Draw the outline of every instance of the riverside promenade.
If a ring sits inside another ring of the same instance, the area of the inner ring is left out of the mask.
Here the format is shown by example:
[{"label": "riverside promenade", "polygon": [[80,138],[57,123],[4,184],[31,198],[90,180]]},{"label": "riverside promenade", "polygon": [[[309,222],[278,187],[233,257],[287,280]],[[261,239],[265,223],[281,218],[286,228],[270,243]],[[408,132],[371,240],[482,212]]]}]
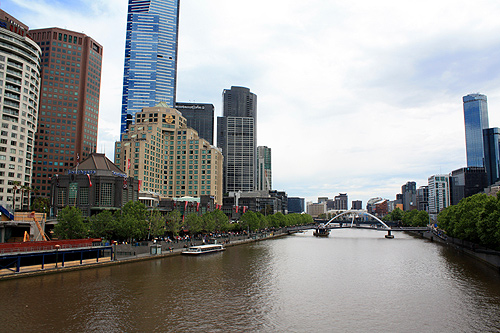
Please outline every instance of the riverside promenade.
[{"label": "riverside promenade", "polygon": [[[146,260],[151,260],[180,255],[186,248],[192,245],[199,245],[203,244],[203,239],[191,239],[169,242],[163,241],[155,242],[151,241],[145,242],[139,242],[131,244],[118,244],[113,246],[114,250],[113,259],[108,251],[107,256],[99,258],[98,262],[94,259],[88,259],[81,261],[66,261],[63,266],[55,263],[45,264],[43,269],[41,265],[23,266],[19,272],[15,272],[5,269],[0,269],[0,281],[5,280],[33,276],[62,273],[71,271],[131,263]],[[281,237],[285,236],[289,234],[286,228],[271,231],[251,233],[249,234],[228,235],[224,237],[216,237],[206,238],[206,242],[223,244],[226,248],[239,245]],[[157,249],[161,246],[161,250]]]}]

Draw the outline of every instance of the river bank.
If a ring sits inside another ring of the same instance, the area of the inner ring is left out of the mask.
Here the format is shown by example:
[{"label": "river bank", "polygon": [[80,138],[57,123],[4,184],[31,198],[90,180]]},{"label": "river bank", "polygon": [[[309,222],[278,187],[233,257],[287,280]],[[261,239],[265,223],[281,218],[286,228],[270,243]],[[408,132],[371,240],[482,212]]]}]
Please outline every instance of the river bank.
[{"label": "river bank", "polygon": [[[47,264],[42,270],[41,265],[29,266],[19,272],[12,272],[5,270],[0,270],[0,281],[41,275],[62,273],[72,271],[115,265],[119,265],[141,261],[158,259],[171,256],[176,256],[181,254],[187,246],[194,245],[202,245],[202,239],[192,239],[194,240],[166,242],[165,241],[157,242],[140,242],[133,244],[118,244],[114,246],[114,259],[109,252],[108,257],[100,258],[98,263],[95,259],[84,260],[80,265],[80,261],[72,262],[66,262],[64,266],[53,264]],[[290,234],[284,229],[271,232],[260,232],[256,233],[239,235],[232,235],[228,237],[215,238],[211,240],[218,243],[223,243],[226,248],[249,243],[271,239],[285,236]]]},{"label": "river bank", "polygon": [[483,248],[473,243],[447,236],[445,234],[441,233],[436,230],[433,230],[422,233],[411,233],[415,235],[420,235],[424,238],[428,239],[431,241],[436,242],[450,246],[454,248],[464,254],[474,258],[484,263],[490,267],[500,272],[500,252]]}]

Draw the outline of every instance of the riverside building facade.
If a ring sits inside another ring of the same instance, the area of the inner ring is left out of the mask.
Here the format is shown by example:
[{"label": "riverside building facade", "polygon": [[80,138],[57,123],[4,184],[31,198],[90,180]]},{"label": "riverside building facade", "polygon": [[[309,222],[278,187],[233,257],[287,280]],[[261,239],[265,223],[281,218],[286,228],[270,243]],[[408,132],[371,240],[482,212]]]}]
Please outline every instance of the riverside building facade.
[{"label": "riverside building facade", "polygon": [[208,141],[199,137],[195,130],[187,126],[187,121],[178,110],[169,107],[166,103],[162,102],[153,107],[144,108],[141,112],[135,114],[134,124],[129,126],[128,132],[121,135],[121,141],[115,143],[115,164],[124,170],[127,175],[140,181],[140,193],[148,193],[163,197],[179,198],[184,197],[199,197],[205,195],[213,196],[215,203],[222,204],[222,178],[223,158],[220,149],[210,145]]},{"label": "riverside building facade", "polygon": [[99,108],[102,61],[103,51],[102,46],[90,37],[84,34],[60,28],[32,29],[29,34],[42,50],[42,79],[40,103],[33,172],[33,187],[38,189],[38,194],[46,197],[50,196],[50,179],[56,175],[62,173],[75,166],[96,151],[97,143]]},{"label": "riverside building facade", "polygon": [[271,149],[266,146],[257,146],[257,176],[256,191],[268,191],[272,190],[272,180],[271,157]]},{"label": "riverside building facade", "polygon": [[127,130],[127,124],[133,121],[135,113],[139,112],[146,107],[153,107],[159,102],[164,102],[170,107],[175,107],[177,64],[179,6],[179,0],[129,0],[128,6],[123,86],[121,121],[121,134]]},{"label": "riverside building facade", "polygon": [[0,140],[0,201],[2,206],[10,205],[15,209],[20,209],[29,205],[29,195],[19,194],[14,187],[30,186],[32,181],[33,159],[35,148],[35,134],[37,130],[39,96],[40,92],[40,66],[41,52],[40,48],[28,35],[28,27],[4,11],[0,9],[0,111],[1,117]]}]

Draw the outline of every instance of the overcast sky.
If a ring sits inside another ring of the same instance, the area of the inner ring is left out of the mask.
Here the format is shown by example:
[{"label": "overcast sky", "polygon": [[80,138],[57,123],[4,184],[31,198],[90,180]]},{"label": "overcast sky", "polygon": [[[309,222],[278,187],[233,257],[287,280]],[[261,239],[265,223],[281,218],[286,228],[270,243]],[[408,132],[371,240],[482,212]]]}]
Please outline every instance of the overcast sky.
[{"label": "overcast sky", "polygon": [[[479,92],[488,96],[490,127],[500,127],[500,41],[500,0],[453,1],[449,0],[418,1],[324,0],[293,1],[287,0],[181,0],[179,39],[177,101],[215,104],[216,116],[222,114],[222,91],[233,86],[245,86],[258,96],[258,144],[272,148],[273,188],[314,201],[320,196],[333,197],[340,192],[348,194],[350,200],[366,200],[378,196],[393,200],[407,181],[416,181],[418,186],[427,185],[427,178],[434,174],[447,173],[466,165],[462,95]],[[113,160],[114,143],[119,137],[127,4],[126,0],[0,0],[0,7],[32,28],[59,27],[85,33],[104,46],[98,139],[98,150]]]}]

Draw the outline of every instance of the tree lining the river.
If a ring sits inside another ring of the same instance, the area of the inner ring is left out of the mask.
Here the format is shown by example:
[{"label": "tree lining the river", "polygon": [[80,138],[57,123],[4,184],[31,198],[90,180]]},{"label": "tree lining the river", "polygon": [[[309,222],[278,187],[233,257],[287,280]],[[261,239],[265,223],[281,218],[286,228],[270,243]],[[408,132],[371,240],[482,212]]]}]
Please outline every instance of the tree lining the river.
[{"label": "tree lining the river", "polygon": [[199,215],[193,213],[183,216],[176,210],[163,214],[158,209],[148,210],[144,204],[138,201],[134,202],[130,201],[122,209],[113,212],[106,210],[88,218],[84,218],[80,209],[73,206],[66,206],[58,215],[58,222],[54,228],[54,235],[60,239],[72,239],[92,237],[110,240],[124,241],[133,239],[140,240],[162,237],[167,235],[176,236],[183,232],[191,235],[206,234],[217,232],[240,231],[244,230],[255,231],[270,228],[277,228],[295,225],[303,225],[315,222],[309,214],[289,214],[285,215],[280,212],[266,216],[258,212],[247,211],[241,217],[239,222],[230,223],[229,218],[220,210],[216,210]]},{"label": "tree lining the river", "polygon": [[450,206],[444,209],[438,216],[438,227],[446,232],[448,236],[468,241],[494,249],[500,250],[500,195],[491,196],[481,193],[463,199],[456,205]]}]

